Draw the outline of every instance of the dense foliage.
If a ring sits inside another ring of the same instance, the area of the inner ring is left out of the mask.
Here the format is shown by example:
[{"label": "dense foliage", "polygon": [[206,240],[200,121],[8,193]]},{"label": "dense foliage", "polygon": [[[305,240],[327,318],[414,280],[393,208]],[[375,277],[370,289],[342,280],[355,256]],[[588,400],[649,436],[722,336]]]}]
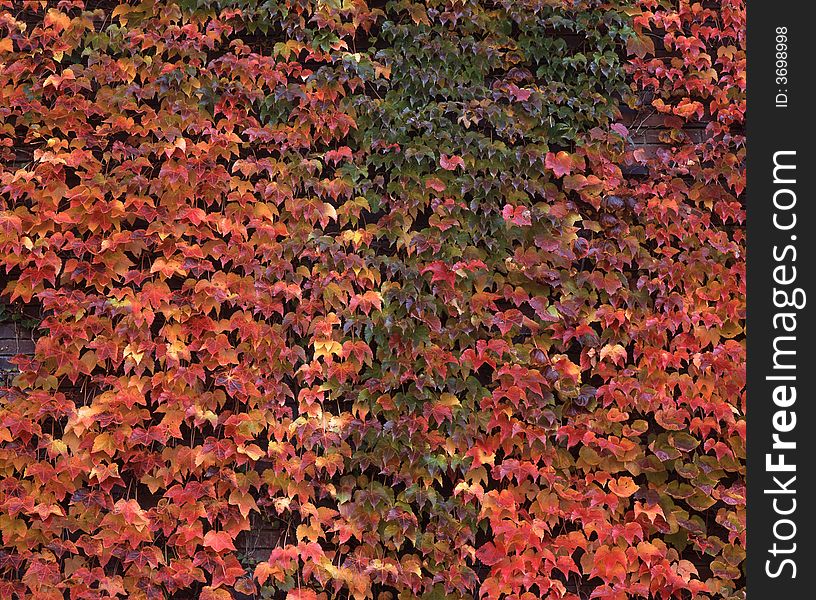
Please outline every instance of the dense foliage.
[{"label": "dense foliage", "polygon": [[[0,597],[53,599],[278,597],[293,600],[411,598],[744,598],[745,515],[744,182],[745,39],[743,1],[595,0],[185,0],[0,2],[0,259],[9,277],[4,300],[41,309],[35,355],[18,357],[20,373],[0,398]],[[280,523],[279,547],[256,564],[240,552],[241,535],[260,517]]]}]

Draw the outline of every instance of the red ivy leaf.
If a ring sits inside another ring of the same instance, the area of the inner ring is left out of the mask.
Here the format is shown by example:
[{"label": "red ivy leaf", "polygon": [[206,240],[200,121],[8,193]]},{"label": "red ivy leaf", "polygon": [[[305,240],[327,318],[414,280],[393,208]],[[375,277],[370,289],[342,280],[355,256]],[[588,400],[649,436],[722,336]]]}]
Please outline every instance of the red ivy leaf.
[{"label": "red ivy leaf", "polygon": [[440,158],[440,164],[442,167],[444,169],[452,171],[459,167],[464,168],[464,162],[461,156],[453,155],[449,156],[442,154]]},{"label": "red ivy leaf", "polygon": [[234,545],[232,537],[227,533],[223,531],[218,532],[210,531],[204,536],[204,546],[210,548],[219,553],[226,550],[235,551],[236,549]]},{"label": "red ivy leaf", "polygon": [[524,206],[513,206],[509,204],[506,204],[503,209],[502,214],[505,220],[519,226],[528,226],[532,224],[531,217],[531,212],[529,208]]},{"label": "red ivy leaf", "polygon": [[545,157],[545,166],[553,172],[559,178],[565,175],[569,175],[573,167],[573,161],[571,155],[564,151],[560,151],[556,154],[548,152]]}]

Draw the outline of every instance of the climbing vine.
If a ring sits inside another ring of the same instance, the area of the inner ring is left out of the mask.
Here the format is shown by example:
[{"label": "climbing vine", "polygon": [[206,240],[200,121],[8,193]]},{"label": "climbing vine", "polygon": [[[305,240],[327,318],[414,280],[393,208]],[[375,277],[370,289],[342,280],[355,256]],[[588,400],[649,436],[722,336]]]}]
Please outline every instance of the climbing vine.
[{"label": "climbing vine", "polygon": [[[745,598],[745,258],[744,217],[745,9],[743,0],[697,3],[662,0],[248,0],[0,1],[0,254],[8,306],[37,306],[36,351],[16,357],[17,377],[0,395],[0,597],[45,599],[284,598],[288,600],[458,598],[518,599]],[[277,548],[251,561],[241,546],[256,518],[277,523]]]}]

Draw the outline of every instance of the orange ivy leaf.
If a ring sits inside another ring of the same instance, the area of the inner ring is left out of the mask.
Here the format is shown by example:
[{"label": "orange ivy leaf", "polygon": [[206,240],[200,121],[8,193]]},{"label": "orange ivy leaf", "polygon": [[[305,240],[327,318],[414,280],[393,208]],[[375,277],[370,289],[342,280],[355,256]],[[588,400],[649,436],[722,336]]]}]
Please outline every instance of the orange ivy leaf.
[{"label": "orange ivy leaf", "polygon": [[218,532],[210,531],[205,534],[203,542],[204,546],[210,548],[216,552],[235,551],[236,549],[233,542],[233,538],[227,533],[223,531]]}]

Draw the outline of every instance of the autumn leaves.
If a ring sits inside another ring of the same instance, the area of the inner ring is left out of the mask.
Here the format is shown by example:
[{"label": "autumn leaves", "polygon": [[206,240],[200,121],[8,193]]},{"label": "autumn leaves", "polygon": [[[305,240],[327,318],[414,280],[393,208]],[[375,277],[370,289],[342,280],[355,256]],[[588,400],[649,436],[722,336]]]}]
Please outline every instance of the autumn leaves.
[{"label": "autumn leaves", "polygon": [[[0,401],[1,596],[225,599],[236,593],[298,600],[341,598],[514,598],[739,597],[744,539],[742,350],[744,263],[738,134],[741,58],[738,21],[716,30],[717,11],[684,4],[677,10],[648,2],[622,10],[604,2],[324,2],[230,3],[188,0],[179,4],[140,2],[87,12],[78,4],[0,11],[0,115],[0,258],[9,274],[7,301],[39,303],[44,310],[34,357],[20,359],[20,375]],[[635,148],[639,126],[618,123],[620,98],[638,110],[662,114],[659,147]],[[248,556],[240,540],[263,519],[280,525],[279,547],[263,556]],[[683,125],[702,116],[712,115],[705,143],[691,142]],[[672,58],[655,57],[658,37]],[[633,163],[647,176],[627,175]]]}]

